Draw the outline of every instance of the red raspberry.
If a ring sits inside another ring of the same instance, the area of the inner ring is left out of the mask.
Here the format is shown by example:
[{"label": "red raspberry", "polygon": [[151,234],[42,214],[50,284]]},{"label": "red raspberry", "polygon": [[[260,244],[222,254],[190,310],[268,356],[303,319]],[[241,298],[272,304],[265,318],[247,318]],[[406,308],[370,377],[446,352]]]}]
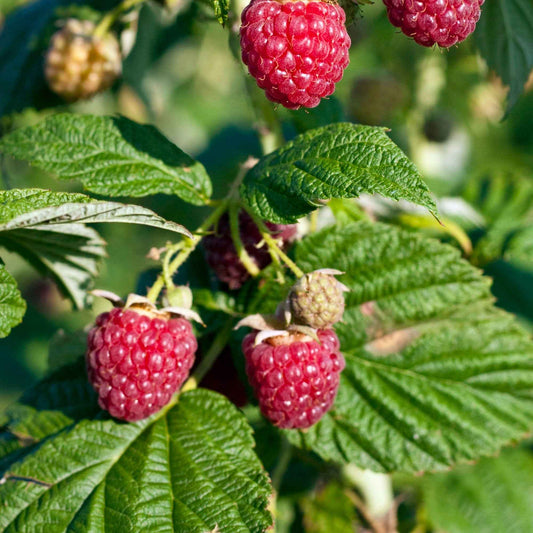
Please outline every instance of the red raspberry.
[{"label": "red raspberry", "polygon": [[247,65],[250,73],[256,80],[259,87],[265,90],[267,98],[290,109],[297,109],[303,106],[311,108],[317,106],[322,98],[331,95],[349,62],[349,49],[351,42],[344,25],[346,19],[344,10],[338,4],[319,1],[297,1],[253,0],[243,11],[240,38],[243,62]]},{"label": "red raspberry", "polygon": [[393,25],[400,28],[404,34],[413,38],[419,44],[429,47],[435,44],[447,48],[463,40],[474,31],[476,24],[480,17],[480,8],[485,0],[384,0],[389,19]]},{"label": "red raspberry", "polygon": [[[218,222],[216,233],[206,236],[203,241],[207,261],[220,280],[228,284],[230,289],[238,289],[249,279],[250,275],[238,257],[231,235],[229,217],[226,212]],[[240,237],[247,252],[255,262],[259,269],[263,269],[272,261],[266,246],[256,247],[262,240],[260,232],[250,216],[246,212],[240,211],[239,218]],[[297,230],[296,225],[286,225],[266,223],[273,236],[282,241],[282,247],[286,248],[294,238]]]},{"label": "red raspberry", "polygon": [[132,309],[116,308],[98,316],[95,325],[89,333],[86,360],[90,382],[98,394],[100,407],[106,410],[115,418],[132,422],[145,418],[158,411],[169,402],[175,391],[179,389],[186,379],[192,366],[197,345],[190,323],[184,318],[165,319],[142,314]]},{"label": "red raspberry", "polygon": [[317,330],[320,343],[300,334],[291,334],[287,337],[275,337],[264,341],[254,347],[257,332],[252,332],[244,338],[242,346],[246,361],[246,371],[250,382],[256,394],[263,415],[279,428],[306,428],[316,423],[333,405],[339,384],[339,376],[345,365],[344,359],[339,350],[339,341],[333,330]]}]

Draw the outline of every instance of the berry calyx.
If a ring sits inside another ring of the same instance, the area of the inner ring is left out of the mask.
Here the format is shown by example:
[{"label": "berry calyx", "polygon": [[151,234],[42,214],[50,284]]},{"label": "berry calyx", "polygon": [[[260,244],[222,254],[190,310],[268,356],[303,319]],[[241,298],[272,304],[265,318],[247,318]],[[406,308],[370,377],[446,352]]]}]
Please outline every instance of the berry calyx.
[{"label": "berry calyx", "polygon": [[275,425],[281,428],[307,428],[318,422],[333,405],[339,385],[340,373],[346,364],[339,350],[339,340],[333,330],[319,330],[317,333],[318,341],[302,334],[289,332],[287,335],[270,337],[256,344],[257,330],[249,334],[243,340],[242,347],[246,362],[246,373],[257,397],[262,414]]},{"label": "berry calyx", "polygon": [[131,422],[143,419],[158,411],[170,401],[172,396],[183,384],[187,378],[194,361],[197,344],[190,322],[182,317],[173,317],[170,313],[158,310],[136,297],[123,307],[117,307],[98,316],[95,325],[89,332],[86,359],[89,380],[98,395],[98,402],[101,408],[109,412],[115,418]]},{"label": "berry calyx", "polygon": [[101,37],[94,36],[95,24],[88,20],[68,19],[63,27],[52,36],[50,45],[45,58],[45,75],[51,90],[69,102],[91,98],[96,94],[109,88],[120,75],[122,68],[122,61],[119,43],[114,35],[108,34]]},{"label": "berry calyx", "polygon": [[294,323],[304,325],[316,329],[327,329],[342,319],[345,305],[343,293],[348,289],[333,276],[343,273],[335,270],[323,269],[306,274],[296,282],[291,289],[288,298],[289,309]]},{"label": "berry calyx", "polygon": [[334,92],[336,83],[341,80],[343,73],[349,62],[349,49],[351,42],[344,24],[346,19],[344,10],[334,2],[304,1],[252,0],[243,11],[240,38],[243,62],[247,65],[249,72],[256,80],[259,87],[265,90],[267,98],[290,109],[297,109],[301,107],[315,108],[322,98],[329,96]]},{"label": "berry calyx", "polygon": [[448,48],[466,39],[475,29],[476,24],[480,17],[481,9],[484,0],[384,0],[390,22],[395,26],[400,28],[404,34],[413,38],[419,44],[429,47],[437,44],[441,47]]},{"label": "berry calyx", "polygon": [[[206,252],[206,260],[221,281],[227,284],[231,290],[238,289],[250,278],[250,274],[240,260],[231,236],[230,221],[227,213],[221,217],[213,234],[207,235],[203,240],[203,246]],[[258,247],[262,240],[261,233],[247,212],[241,211],[238,218],[239,222],[239,234],[245,250],[260,270],[264,268],[271,263],[271,257],[266,246]],[[274,238],[280,241],[280,247],[285,250],[296,236],[297,229],[295,225],[286,225],[265,223]]]}]

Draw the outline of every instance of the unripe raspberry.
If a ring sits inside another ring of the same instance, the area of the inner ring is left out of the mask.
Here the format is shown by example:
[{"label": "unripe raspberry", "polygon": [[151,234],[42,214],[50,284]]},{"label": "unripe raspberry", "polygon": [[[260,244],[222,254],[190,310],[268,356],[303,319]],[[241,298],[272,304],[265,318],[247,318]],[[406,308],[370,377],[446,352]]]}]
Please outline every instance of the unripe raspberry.
[{"label": "unripe raspberry", "polygon": [[462,41],[474,31],[476,24],[480,17],[480,9],[485,0],[384,0],[389,19],[393,25],[400,28],[404,34],[414,38],[417,43],[429,47],[435,44],[447,48]]},{"label": "unripe raspberry", "polygon": [[95,25],[91,22],[86,20],[68,19],[64,26],[52,36],[50,46],[46,55],[45,66],[45,75],[51,90],[66,100],[71,102],[82,99],[87,99],[110,87],[121,73],[122,63],[120,48],[118,41],[113,35],[107,34],[101,37],[94,36]]},{"label": "unripe raspberry", "polygon": [[316,423],[333,405],[339,385],[340,373],[346,364],[339,350],[339,341],[333,330],[318,330],[319,342],[298,333],[291,333],[286,337],[278,337],[270,338],[254,346],[258,332],[252,332],[244,338],[242,347],[246,362],[246,373],[258,399],[262,414],[275,425],[281,428],[306,428]]},{"label": "unripe raspberry", "polygon": [[291,289],[288,299],[293,322],[317,329],[327,329],[342,319],[345,305],[343,293],[345,289],[332,274],[316,271],[304,275]]},{"label": "unripe raspberry", "polygon": [[350,39],[344,25],[346,19],[344,10],[334,2],[311,1],[271,0],[252,0],[242,13],[242,23],[240,34],[243,61],[248,67],[249,72],[256,80],[259,87],[265,90],[267,98],[288,108],[315,107],[320,103],[320,99],[331,95],[349,62]]},{"label": "unripe raspberry", "polygon": [[[203,246],[206,252],[206,258],[208,263],[220,280],[228,284],[230,289],[238,289],[251,277],[238,256],[231,235],[229,217],[227,213],[222,216],[217,225],[216,232],[203,238]],[[262,239],[260,232],[250,216],[242,210],[239,214],[239,232],[244,248],[260,270],[266,267],[271,261],[271,257],[266,246],[257,247]],[[272,235],[281,242],[281,247],[285,249],[294,240],[297,230],[296,225],[286,225],[265,223]]]},{"label": "unripe raspberry", "polygon": [[115,418],[128,421],[136,421],[147,417],[158,411],[169,402],[172,396],[182,385],[187,378],[194,359],[197,343],[190,324],[184,317],[168,319],[139,312],[133,308],[127,309],[116,308],[98,316],[96,323],[89,333],[86,358],[89,380],[98,394],[98,401],[101,408],[106,410]]}]

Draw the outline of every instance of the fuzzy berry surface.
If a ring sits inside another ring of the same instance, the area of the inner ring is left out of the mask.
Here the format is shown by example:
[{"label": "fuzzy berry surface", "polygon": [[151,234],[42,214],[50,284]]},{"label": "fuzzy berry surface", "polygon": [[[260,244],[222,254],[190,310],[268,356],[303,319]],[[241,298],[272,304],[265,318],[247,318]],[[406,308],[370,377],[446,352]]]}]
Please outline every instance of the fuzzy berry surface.
[{"label": "fuzzy berry surface", "polygon": [[122,67],[122,58],[119,44],[114,35],[108,34],[102,37],[92,36],[96,26],[92,22],[73,19],[69,19],[64,26],[53,35],[45,60],[45,75],[49,86],[53,92],[70,102],[87,99],[110,87],[121,73]]},{"label": "fuzzy berry surface", "polygon": [[275,0],[254,0],[243,10],[240,37],[243,62],[247,65],[249,72],[256,80],[258,86],[265,90],[267,98],[290,109],[297,109],[301,107],[316,107],[322,98],[329,96],[334,92],[336,83],[341,80],[343,73],[349,62],[349,49],[351,42],[345,27],[345,12],[338,4],[318,1],[279,2]]},{"label": "fuzzy berry surface", "polygon": [[401,29],[403,33],[413,38],[418,44],[429,47],[437,43],[440,47],[448,48],[464,40],[473,32],[480,17],[481,9],[484,0],[384,0],[390,22],[395,26]]},{"label": "fuzzy berry surface", "polygon": [[[239,258],[231,236],[230,223],[227,212],[221,218],[214,233],[207,236],[202,240],[206,255],[206,259],[209,265],[214,271],[219,279],[228,285],[231,290],[239,289],[250,277],[249,273],[241,262]],[[260,232],[250,216],[242,210],[239,214],[239,232],[244,248],[260,270],[266,267],[271,261],[271,257],[266,246],[256,247],[262,240]],[[281,241],[281,248],[286,249],[296,236],[297,230],[296,225],[286,225],[265,223],[274,238]]]},{"label": "fuzzy berry surface", "polygon": [[345,306],[343,290],[334,276],[319,272],[305,274],[292,288],[289,295],[289,304],[293,318],[296,323],[309,326],[316,329],[327,329],[342,319]]},{"label": "fuzzy berry surface", "polygon": [[306,337],[307,341],[297,340],[303,336],[289,337],[288,344],[273,345],[270,338],[254,346],[257,332],[252,332],[244,338],[242,346],[246,362],[246,372],[251,385],[255,392],[262,414],[275,425],[281,428],[308,428],[317,422],[333,405],[339,385],[340,374],[346,364],[339,350],[339,340],[333,330],[318,330],[319,342]]},{"label": "fuzzy berry surface", "polygon": [[164,319],[145,315],[131,309],[115,309],[99,315],[94,326],[89,333],[86,363],[90,382],[98,394],[98,401],[101,408],[109,412],[115,418],[127,421],[136,421],[147,417],[158,411],[169,402],[172,396],[181,386],[188,376],[197,347],[197,342],[189,322],[183,318]]}]

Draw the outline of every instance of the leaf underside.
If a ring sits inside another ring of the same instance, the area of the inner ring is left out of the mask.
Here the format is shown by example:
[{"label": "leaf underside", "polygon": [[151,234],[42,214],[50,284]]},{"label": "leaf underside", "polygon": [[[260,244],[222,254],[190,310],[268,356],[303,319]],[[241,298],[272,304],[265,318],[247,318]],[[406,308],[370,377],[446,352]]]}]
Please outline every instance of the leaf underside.
[{"label": "leaf underside", "polygon": [[69,193],[58,193],[40,189],[13,189],[6,191],[0,191],[0,244],[22,256],[43,273],[52,275],[77,308],[85,307],[87,292],[92,286],[93,280],[98,274],[100,261],[105,255],[105,243],[96,231],[84,225],[88,223],[118,222],[146,225],[187,235],[191,235],[183,226],[165,220],[149,210],[140,206],[93,200],[85,195]]}]

